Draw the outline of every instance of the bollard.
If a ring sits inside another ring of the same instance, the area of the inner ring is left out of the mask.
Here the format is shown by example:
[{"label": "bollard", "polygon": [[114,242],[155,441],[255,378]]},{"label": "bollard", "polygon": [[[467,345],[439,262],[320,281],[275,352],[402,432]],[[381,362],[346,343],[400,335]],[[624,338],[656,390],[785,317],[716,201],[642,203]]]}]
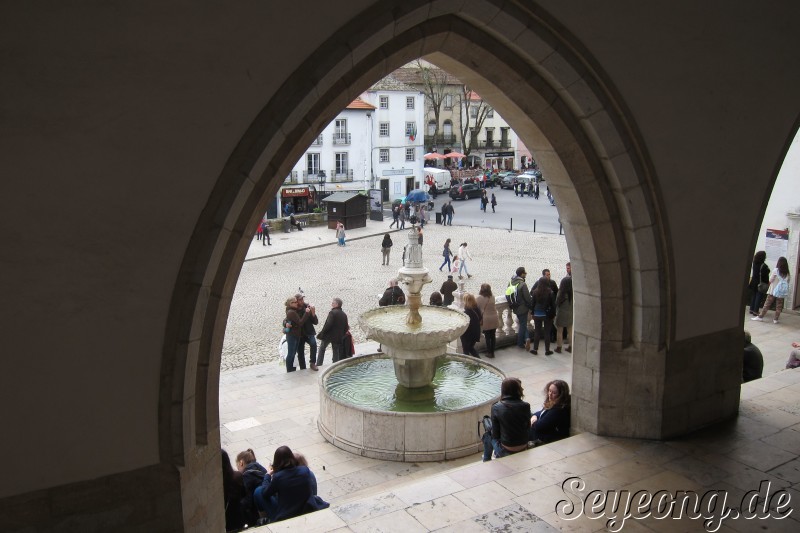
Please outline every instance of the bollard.
[{"label": "bollard", "polygon": [[559,225],[559,235],[562,235],[562,231],[563,227],[561,223]]},{"label": "bollard", "polygon": [[533,231],[535,234],[536,230],[536,219],[534,219],[533,222]]},{"label": "bollard", "polygon": [[510,231],[513,231],[513,218],[510,218]]}]

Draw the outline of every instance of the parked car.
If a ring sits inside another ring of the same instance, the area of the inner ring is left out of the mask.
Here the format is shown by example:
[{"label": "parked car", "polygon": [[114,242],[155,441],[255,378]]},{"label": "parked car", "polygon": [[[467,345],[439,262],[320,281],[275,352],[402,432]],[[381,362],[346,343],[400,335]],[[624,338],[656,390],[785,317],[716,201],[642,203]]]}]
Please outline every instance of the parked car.
[{"label": "parked car", "polygon": [[531,170],[526,170],[523,174],[525,175],[532,176],[536,178],[541,181],[543,180],[542,172],[540,170],[536,169],[529,169]]},{"label": "parked car", "polygon": [[500,189],[513,189],[516,177],[516,173],[509,173],[502,177],[499,183]]},{"label": "parked car", "polygon": [[517,174],[512,171],[502,171],[492,175],[492,179],[495,185],[499,185],[503,188],[502,182],[507,176],[512,178]]},{"label": "parked car", "polygon": [[483,191],[476,183],[464,183],[464,184],[453,186],[449,192],[449,196],[453,199],[458,199],[465,200],[469,198],[477,198],[481,196]]},{"label": "parked car", "polygon": [[523,173],[516,176],[515,181],[517,183],[519,183],[525,186],[525,187],[527,191],[527,187],[533,178],[533,176],[532,175]]}]

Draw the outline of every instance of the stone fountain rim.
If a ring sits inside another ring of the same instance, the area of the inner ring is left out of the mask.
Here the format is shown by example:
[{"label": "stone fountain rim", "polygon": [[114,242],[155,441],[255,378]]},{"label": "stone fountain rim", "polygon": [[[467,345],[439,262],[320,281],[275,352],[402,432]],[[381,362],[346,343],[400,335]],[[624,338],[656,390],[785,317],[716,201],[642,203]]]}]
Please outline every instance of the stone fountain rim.
[{"label": "stone fountain rim", "polygon": [[[322,391],[328,401],[350,408],[354,408],[364,412],[373,413],[378,413],[389,416],[405,416],[426,417],[457,413],[473,409],[477,406],[490,403],[494,404],[500,396],[499,389],[497,396],[491,400],[477,403],[473,405],[450,411],[437,411],[424,413],[399,411],[390,411],[360,406],[333,398],[325,385],[329,375],[338,368],[351,365],[369,359],[392,359],[387,354],[380,352],[374,352],[341,360],[331,365],[320,374],[319,381]],[[504,380],[507,376],[503,371],[494,365],[482,359],[454,352],[447,352],[442,355],[450,358],[481,365],[496,373]]]}]

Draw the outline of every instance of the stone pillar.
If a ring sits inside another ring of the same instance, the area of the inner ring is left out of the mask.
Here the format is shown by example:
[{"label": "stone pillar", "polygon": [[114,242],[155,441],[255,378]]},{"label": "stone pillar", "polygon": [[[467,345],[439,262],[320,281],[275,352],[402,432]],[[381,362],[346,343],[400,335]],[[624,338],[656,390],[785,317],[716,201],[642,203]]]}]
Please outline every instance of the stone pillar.
[{"label": "stone pillar", "polygon": [[787,217],[790,223],[787,259],[792,276],[790,286],[790,291],[789,296],[785,299],[784,309],[788,310],[792,310],[797,306],[800,282],[800,212],[788,212]]}]

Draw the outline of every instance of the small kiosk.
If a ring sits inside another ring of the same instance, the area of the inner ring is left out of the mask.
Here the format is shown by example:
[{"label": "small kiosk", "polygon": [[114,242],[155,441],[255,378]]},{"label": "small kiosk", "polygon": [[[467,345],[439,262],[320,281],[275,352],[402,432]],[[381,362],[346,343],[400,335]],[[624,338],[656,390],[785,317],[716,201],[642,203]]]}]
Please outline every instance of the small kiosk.
[{"label": "small kiosk", "polygon": [[328,221],[328,229],[335,229],[338,221],[342,222],[346,230],[364,227],[369,216],[369,198],[359,193],[343,192],[337,192],[325,198],[325,202],[327,207]]}]

